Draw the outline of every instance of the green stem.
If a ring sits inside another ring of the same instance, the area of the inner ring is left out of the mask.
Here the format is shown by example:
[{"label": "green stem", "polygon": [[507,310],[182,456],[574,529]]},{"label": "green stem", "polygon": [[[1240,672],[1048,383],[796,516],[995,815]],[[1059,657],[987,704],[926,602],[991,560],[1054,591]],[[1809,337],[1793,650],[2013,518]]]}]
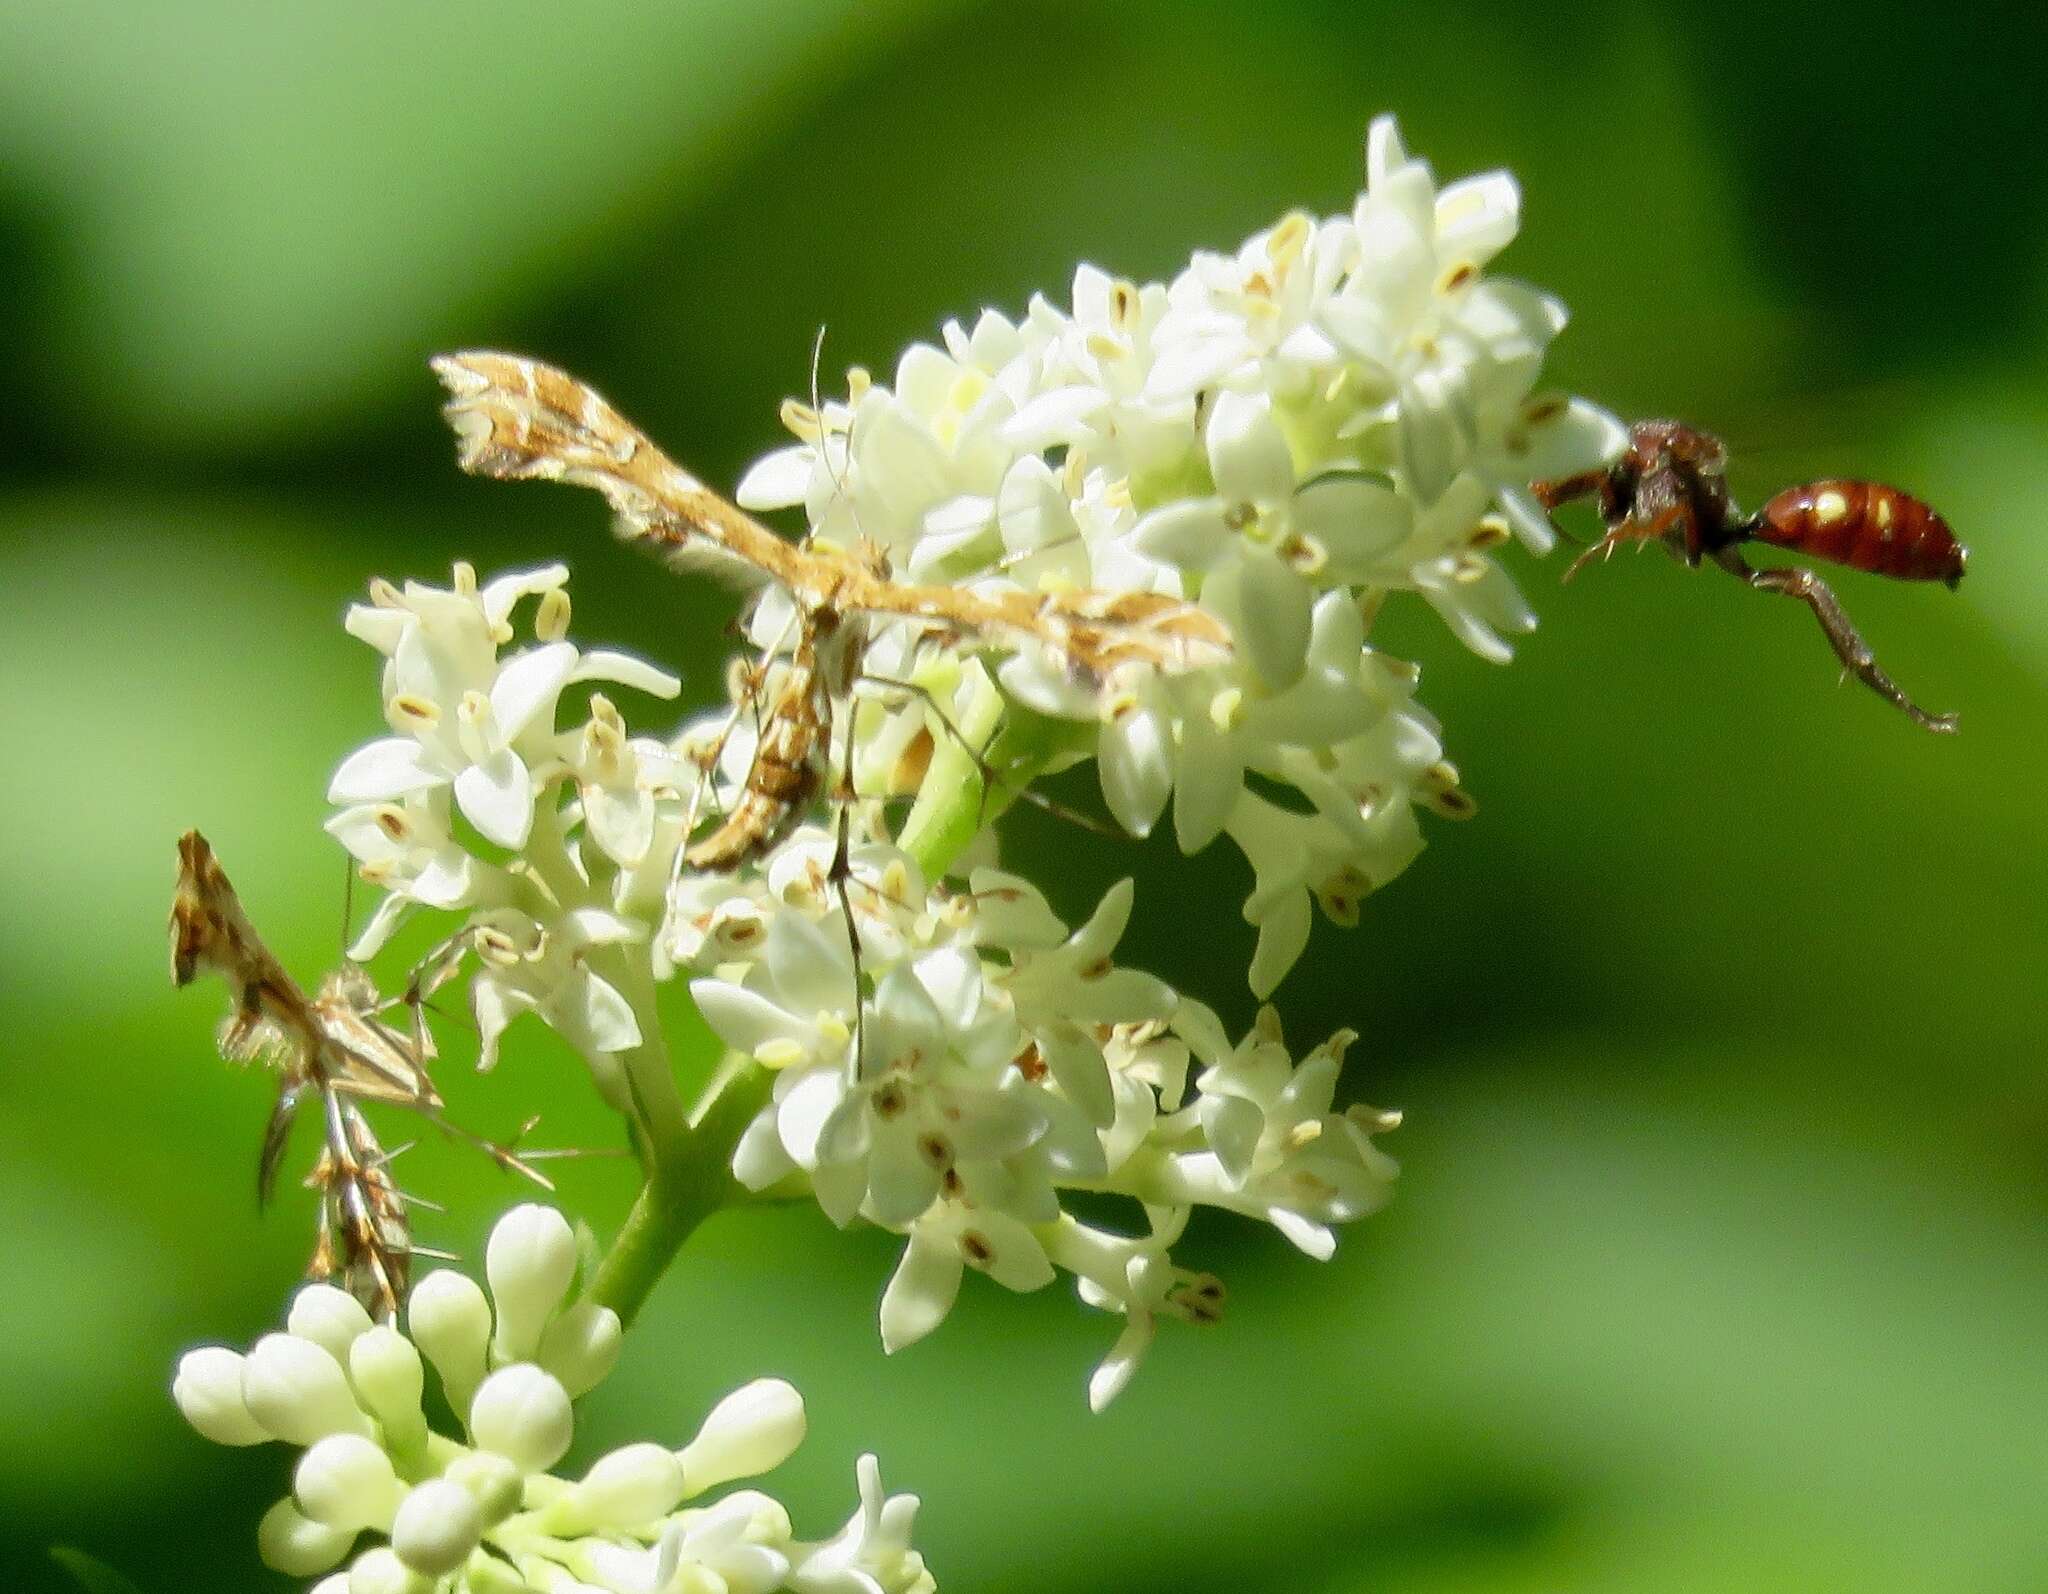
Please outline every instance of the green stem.
[{"label": "green stem", "polygon": [[712,1082],[697,1112],[683,1123],[679,1133],[651,1139],[650,1174],[615,1241],[597,1269],[589,1291],[590,1299],[617,1312],[623,1323],[630,1324],[679,1249],[701,1222],[740,1193],[729,1167],[738,1140],[767,1097],[772,1075],[749,1059],[734,1057]]},{"label": "green stem", "polygon": [[[592,1281],[589,1296],[630,1323],[681,1246],[710,1213],[746,1195],[729,1172],[736,1143],[767,1098],[773,1076],[750,1059],[734,1054],[710,1081],[695,1111],[684,1113],[662,1036],[651,971],[637,959],[622,955],[605,958],[604,974],[625,995],[639,1020],[644,1044],[620,1056],[642,1117],[647,1180]],[[1020,710],[985,675],[957,724],[960,735],[940,741],[898,843],[930,878],[938,878],[1028,783],[1071,749],[1085,729]],[[983,770],[994,776],[984,791]]]},{"label": "green stem", "polygon": [[[1071,752],[1088,727],[1039,715],[1006,700],[994,682],[984,675],[964,712],[955,721],[960,734],[939,740],[914,805],[895,843],[934,881],[945,873],[980,832],[1011,805],[1019,794],[1057,759]],[[984,772],[993,777],[985,786]]]}]

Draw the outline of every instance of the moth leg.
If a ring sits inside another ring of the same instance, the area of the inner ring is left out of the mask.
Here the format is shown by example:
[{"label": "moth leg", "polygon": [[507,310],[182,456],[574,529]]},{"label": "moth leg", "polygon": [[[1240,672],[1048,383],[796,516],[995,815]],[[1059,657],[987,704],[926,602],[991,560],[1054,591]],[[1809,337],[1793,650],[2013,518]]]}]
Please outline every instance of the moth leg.
[{"label": "moth leg", "polygon": [[1936,733],[1954,733],[1960,724],[1956,714],[1933,715],[1919,707],[1884,672],[1829,587],[1810,570],[1795,568],[1757,569],[1749,565],[1732,546],[1715,551],[1716,562],[1756,590],[1779,593],[1803,602],[1812,610],[1830,644],[1846,670],[1857,677],[1923,728]]},{"label": "moth leg", "polygon": [[[984,806],[1002,779],[1002,774],[988,758],[986,748],[976,748],[929,688],[915,682],[863,673],[856,677],[856,684],[905,694],[919,699],[940,727],[972,759],[980,781],[980,803]],[[1062,820],[1099,835],[1118,840],[1128,839],[1124,833],[1086,814],[1058,802],[1026,784],[1015,789],[1013,795]]]}]

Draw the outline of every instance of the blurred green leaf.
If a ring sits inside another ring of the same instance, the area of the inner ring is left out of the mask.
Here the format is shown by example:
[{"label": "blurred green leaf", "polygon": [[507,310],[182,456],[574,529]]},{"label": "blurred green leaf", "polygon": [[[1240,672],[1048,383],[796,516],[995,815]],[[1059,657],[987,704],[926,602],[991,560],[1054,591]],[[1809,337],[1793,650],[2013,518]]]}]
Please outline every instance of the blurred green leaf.
[{"label": "blurred green leaf", "polygon": [[764,135],[815,83],[844,74],[945,0],[762,0],[746,5],[642,5],[630,0],[444,0],[432,6],[371,0],[332,12],[253,6],[234,0],[72,0],[10,8],[7,49],[0,51],[0,144],[15,183],[55,192],[76,242],[58,336],[70,404],[127,435],[219,449],[348,408],[413,378],[429,347],[485,332],[496,317],[648,205],[667,205],[714,179],[736,148]]}]

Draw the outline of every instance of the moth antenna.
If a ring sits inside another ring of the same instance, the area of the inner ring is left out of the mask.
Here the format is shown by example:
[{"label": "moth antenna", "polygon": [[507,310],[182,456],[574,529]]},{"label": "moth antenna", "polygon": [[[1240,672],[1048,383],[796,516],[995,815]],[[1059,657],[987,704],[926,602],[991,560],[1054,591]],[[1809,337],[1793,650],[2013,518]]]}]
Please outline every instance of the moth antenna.
[{"label": "moth antenna", "polygon": [[552,1160],[629,1158],[633,1155],[629,1148],[621,1147],[546,1147],[525,1149],[520,1154],[528,1161]]}]

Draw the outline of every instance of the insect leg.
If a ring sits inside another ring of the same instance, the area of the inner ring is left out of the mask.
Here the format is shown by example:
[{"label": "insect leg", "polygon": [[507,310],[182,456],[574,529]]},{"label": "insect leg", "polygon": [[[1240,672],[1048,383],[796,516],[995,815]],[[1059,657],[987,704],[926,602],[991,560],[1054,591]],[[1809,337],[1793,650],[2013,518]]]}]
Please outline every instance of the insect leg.
[{"label": "insect leg", "polygon": [[1936,733],[1953,733],[1959,726],[1955,714],[1933,715],[1919,707],[1883,671],[1829,587],[1808,569],[1752,568],[1732,546],[1714,551],[1715,561],[1757,590],[1780,593],[1806,603],[1815,615],[1842,665],[1923,728]]},{"label": "insect leg", "polygon": [[848,941],[852,970],[854,1030],[853,1080],[856,1084],[865,1077],[865,1022],[863,1008],[862,948],[848,890],[852,877],[850,853],[851,816],[854,799],[854,717],[850,701],[846,716],[843,764],[836,819],[835,847],[826,879],[836,887]]},{"label": "insect leg", "polygon": [[[898,692],[919,698],[944,732],[973,760],[981,785],[981,799],[984,804],[1003,776],[987,758],[985,750],[976,747],[949,715],[934,693],[920,683],[863,673],[856,677],[856,684]],[[1035,806],[1052,815],[1093,833],[1117,840],[1129,839],[1124,833],[1088,815],[1059,803],[1027,785],[1015,788],[1014,796]]]},{"label": "insect leg", "polygon": [[1681,504],[1667,507],[1652,520],[1639,524],[1633,517],[1610,526],[1605,536],[1585,548],[1566,569],[1561,578],[1561,584],[1572,580],[1581,568],[1597,559],[1603,562],[1609,559],[1622,543],[1629,540],[1649,540],[1663,538],[1685,512],[1685,507]]},{"label": "insect leg", "polygon": [[1529,483],[1529,492],[1548,510],[1553,510],[1566,503],[1601,493],[1611,473],[1605,466],[1560,478]]}]

